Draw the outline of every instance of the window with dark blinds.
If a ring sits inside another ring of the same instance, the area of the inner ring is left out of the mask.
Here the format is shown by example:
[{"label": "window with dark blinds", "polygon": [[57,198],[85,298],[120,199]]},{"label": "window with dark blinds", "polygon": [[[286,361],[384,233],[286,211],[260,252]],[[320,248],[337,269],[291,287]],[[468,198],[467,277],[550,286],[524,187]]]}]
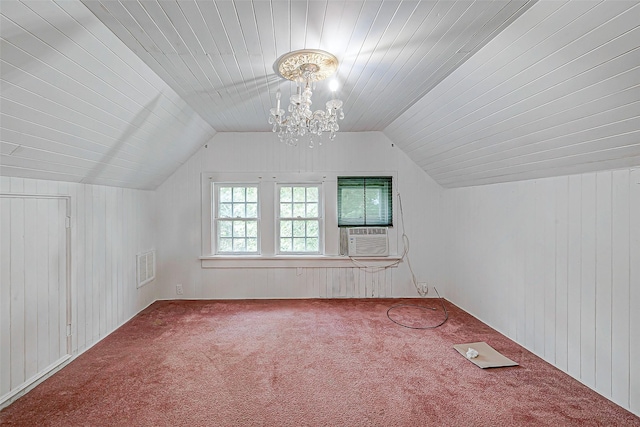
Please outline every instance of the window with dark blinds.
[{"label": "window with dark blinds", "polygon": [[338,211],[338,226],[343,227],[368,226],[392,226],[392,177],[337,177],[338,195],[337,205]]}]

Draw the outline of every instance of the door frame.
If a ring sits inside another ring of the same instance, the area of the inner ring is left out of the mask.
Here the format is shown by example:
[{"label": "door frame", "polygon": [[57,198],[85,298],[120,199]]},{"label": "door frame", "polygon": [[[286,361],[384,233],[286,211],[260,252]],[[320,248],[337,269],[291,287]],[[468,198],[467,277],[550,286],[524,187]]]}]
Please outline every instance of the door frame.
[{"label": "door frame", "polygon": [[37,199],[44,199],[65,200],[65,267],[66,309],[66,355],[31,378],[27,379],[24,383],[15,389],[0,397],[0,409],[4,408],[32,389],[47,378],[52,375],[69,362],[72,357],[72,307],[71,282],[72,262],[71,257],[72,253],[71,246],[71,195],[65,195],[29,194],[27,193],[0,193],[0,198]]}]

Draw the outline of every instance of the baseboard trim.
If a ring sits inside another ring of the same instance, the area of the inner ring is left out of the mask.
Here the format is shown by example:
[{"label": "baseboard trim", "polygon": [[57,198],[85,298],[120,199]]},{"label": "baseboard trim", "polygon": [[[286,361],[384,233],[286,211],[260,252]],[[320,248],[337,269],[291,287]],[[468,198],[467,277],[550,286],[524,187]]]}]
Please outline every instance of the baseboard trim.
[{"label": "baseboard trim", "polygon": [[35,376],[25,382],[15,389],[0,397],[0,410],[4,409],[32,390],[44,381],[49,378],[104,339],[157,301],[159,299],[154,300],[122,322],[109,332],[87,347],[75,354],[69,354],[60,359]]},{"label": "baseboard trim", "polygon": [[42,371],[26,381],[15,389],[0,397],[0,409],[5,408],[42,382],[57,372],[68,363],[72,359],[72,355],[67,354],[60,359],[49,366]]}]

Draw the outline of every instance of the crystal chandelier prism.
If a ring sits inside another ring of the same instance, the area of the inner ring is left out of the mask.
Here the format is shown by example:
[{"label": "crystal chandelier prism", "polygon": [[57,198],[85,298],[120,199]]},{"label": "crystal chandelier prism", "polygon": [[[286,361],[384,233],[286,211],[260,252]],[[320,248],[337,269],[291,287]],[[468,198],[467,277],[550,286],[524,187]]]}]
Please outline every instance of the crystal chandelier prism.
[{"label": "crystal chandelier prism", "polygon": [[329,132],[329,139],[333,141],[339,128],[338,121],[344,119],[344,113],[342,109],[343,102],[335,98],[335,93],[337,86],[336,81],[331,82],[332,99],[325,103],[326,110],[311,111],[311,97],[316,82],[324,80],[333,74],[337,70],[338,60],[333,54],[320,50],[297,50],[284,55],[278,59],[274,65],[275,70],[281,77],[296,82],[296,93],[290,97],[290,103],[287,110],[290,115],[286,115],[285,111],[281,109],[281,93],[279,88],[276,94],[276,107],[270,109],[270,114],[268,122],[272,125],[272,131],[278,134],[281,141],[292,146],[297,145],[299,138],[309,134],[309,148],[314,146],[314,136],[320,137],[325,133]]}]

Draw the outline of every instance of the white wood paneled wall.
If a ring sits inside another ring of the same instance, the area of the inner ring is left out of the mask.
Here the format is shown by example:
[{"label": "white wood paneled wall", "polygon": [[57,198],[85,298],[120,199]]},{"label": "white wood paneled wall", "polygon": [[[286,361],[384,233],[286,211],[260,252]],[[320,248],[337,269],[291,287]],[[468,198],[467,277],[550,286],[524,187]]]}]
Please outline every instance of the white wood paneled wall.
[{"label": "white wood paneled wall", "polygon": [[[156,244],[154,230],[155,226],[154,193],[149,191],[83,184],[9,177],[0,177],[0,193],[11,193],[71,196],[71,235],[70,239],[71,255],[71,354],[75,356],[95,344],[149,304],[154,301],[156,284],[152,282],[141,288],[136,288],[136,273],[135,269],[136,253],[154,248]],[[11,244],[21,239],[18,224],[11,224],[11,235],[2,235],[3,246],[8,238]],[[36,261],[46,255],[45,248],[36,248],[34,255]],[[32,274],[25,264],[24,275]],[[11,274],[20,277],[21,272],[12,270]],[[36,223],[35,232],[42,231]],[[5,369],[3,358],[1,369]],[[16,221],[21,216],[16,214]]]},{"label": "white wood paneled wall", "polygon": [[70,320],[68,290],[68,231],[67,227],[68,197],[51,198],[28,196],[4,197],[0,198],[1,245],[0,290],[0,405],[60,364],[71,355],[67,337],[67,326]]},{"label": "white wood paneled wall", "polygon": [[334,142],[326,142],[321,146],[310,150],[305,146],[289,147],[279,142],[276,135],[271,133],[218,133],[209,144],[198,152],[157,190],[158,240],[161,246],[158,251],[158,275],[161,285],[159,298],[176,298],[176,284],[183,284],[185,298],[281,298],[417,296],[406,263],[402,263],[399,267],[375,272],[356,268],[227,268],[221,269],[201,268],[201,172],[259,172],[264,173],[330,171],[344,172],[397,171],[397,189],[402,193],[406,230],[411,242],[410,258],[418,279],[435,285],[439,283],[439,242],[442,230],[440,226],[440,204],[441,188],[395,146],[380,132],[340,133]]},{"label": "white wood paneled wall", "polygon": [[199,298],[223,299],[290,298],[371,298],[395,296],[404,289],[394,289],[394,276],[398,268],[378,269],[304,267],[306,268],[253,268],[245,269],[237,268],[203,269],[201,283],[196,291]]},{"label": "white wood paneled wall", "polygon": [[447,298],[556,366],[623,407],[640,414],[640,265],[640,171],[628,169],[450,190],[444,192],[444,215],[447,219],[446,270]]}]

